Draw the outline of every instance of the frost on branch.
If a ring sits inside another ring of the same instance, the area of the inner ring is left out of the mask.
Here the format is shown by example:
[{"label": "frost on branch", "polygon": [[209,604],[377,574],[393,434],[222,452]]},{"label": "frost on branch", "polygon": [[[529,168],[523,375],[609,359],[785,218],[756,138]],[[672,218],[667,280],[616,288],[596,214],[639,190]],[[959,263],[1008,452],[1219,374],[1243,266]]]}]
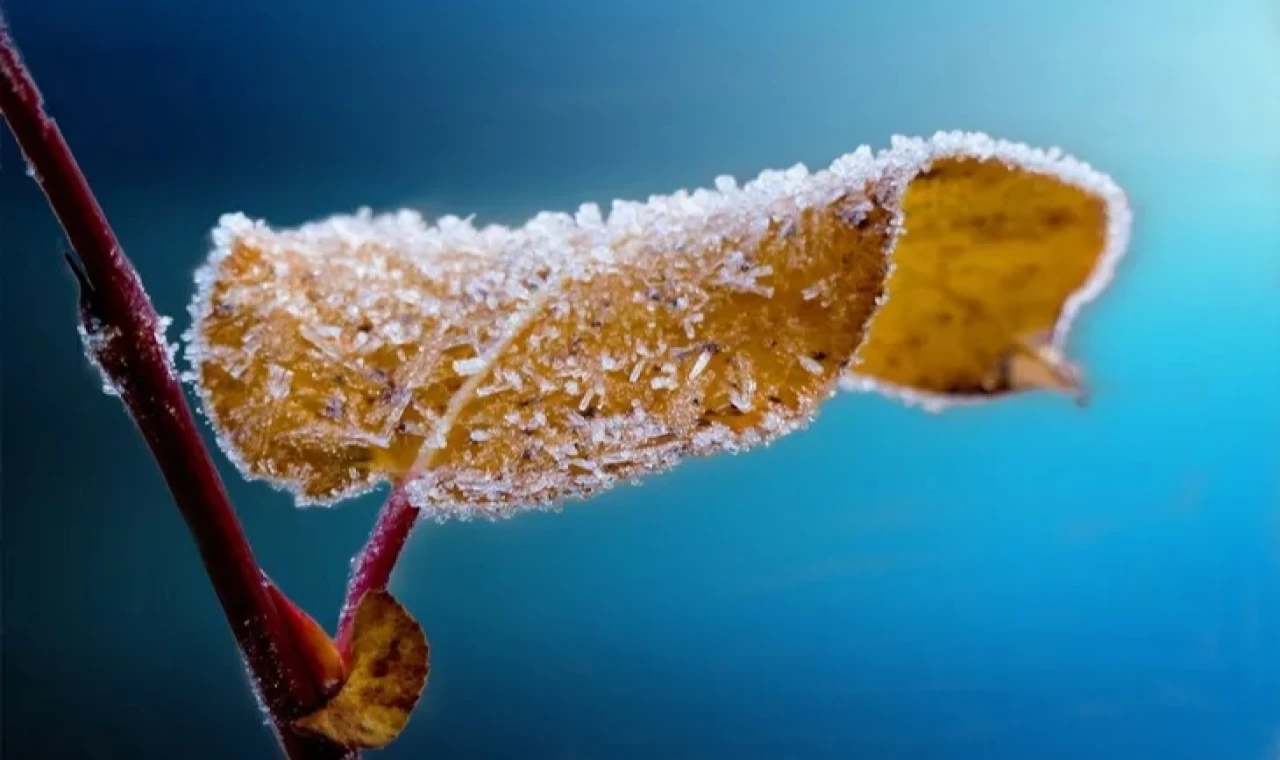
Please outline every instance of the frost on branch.
[{"label": "frost on branch", "polygon": [[100,377],[102,392],[109,396],[121,396],[121,391],[104,367],[104,359],[115,349],[114,344],[121,339],[120,331],[104,324],[96,318],[88,318],[81,321],[77,328],[85,358]]},{"label": "frost on branch", "polygon": [[879,390],[931,404],[992,397],[1033,386],[1076,390],[1075,373],[1060,356],[1069,323],[1080,306],[1102,289],[1127,240],[1128,212],[1123,195],[1108,178],[1071,159],[974,135],[947,133],[928,140],[901,140],[876,157],[865,147],[813,175],[801,168],[763,174],[743,187],[720,177],[715,189],[614,204],[607,217],[591,205],[572,215],[544,213],[518,229],[482,227],[451,217],[428,226],[416,214],[358,214],[278,232],[241,216],[225,216],[215,234],[216,250],[200,276],[188,351],[208,414],[243,472],[292,489],[302,502],[331,502],[380,482],[405,477],[414,502],[436,517],[509,514],[521,508],[546,507],[669,467],[685,456],[744,450],[803,426],[838,385]]}]

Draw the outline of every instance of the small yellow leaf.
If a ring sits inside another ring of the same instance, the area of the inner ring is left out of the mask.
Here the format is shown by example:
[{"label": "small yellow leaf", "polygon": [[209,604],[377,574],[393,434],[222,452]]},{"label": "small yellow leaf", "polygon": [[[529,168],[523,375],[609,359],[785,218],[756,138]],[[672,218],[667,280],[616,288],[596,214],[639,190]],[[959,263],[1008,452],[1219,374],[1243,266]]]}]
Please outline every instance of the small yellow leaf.
[{"label": "small yellow leaf", "polygon": [[871,389],[936,405],[1046,387],[1082,395],[1078,372],[1064,357],[1063,344],[1075,313],[1104,287],[1127,244],[1129,214],[1124,195],[1109,178],[1070,158],[972,134],[942,133],[929,140],[899,140],[879,156],[864,148],[811,175],[801,167],[764,174],[742,187],[722,177],[715,191],[682,192],[641,203],[616,202],[607,217],[590,205],[571,215],[542,213],[520,228],[477,227],[452,217],[427,226],[415,213],[343,216],[279,232],[240,216],[225,216],[215,235],[217,249],[202,272],[189,351],[206,410],[243,473],[292,489],[301,503],[331,503],[386,481],[403,481],[414,504],[435,517],[499,516],[582,497],[663,470],[690,456],[748,450],[806,425],[837,387]]},{"label": "small yellow leaf", "polygon": [[372,591],[362,597],[354,617],[347,679],[335,695],[320,709],[296,721],[300,728],[326,737],[344,747],[355,749],[376,749],[386,746],[402,732],[425,687],[429,669],[429,648],[422,629],[401,604],[385,591]]}]

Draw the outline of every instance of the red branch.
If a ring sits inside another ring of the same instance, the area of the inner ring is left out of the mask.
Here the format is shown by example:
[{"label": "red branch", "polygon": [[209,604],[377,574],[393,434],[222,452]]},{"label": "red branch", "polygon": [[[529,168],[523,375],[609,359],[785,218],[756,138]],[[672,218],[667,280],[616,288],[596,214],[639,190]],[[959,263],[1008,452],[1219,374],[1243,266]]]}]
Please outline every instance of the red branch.
[{"label": "red branch", "polygon": [[340,652],[346,657],[349,653],[351,627],[357,605],[367,592],[386,589],[395,566],[409,535],[420,514],[420,509],[411,504],[402,484],[397,484],[380,510],[375,525],[365,546],[355,560],[339,622],[336,641]]},{"label": "red branch", "polygon": [[0,109],[80,261],[81,303],[85,329],[98,339],[95,355],[108,380],[115,387],[152,452],[193,537],[230,626],[273,721],[285,752],[294,760],[325,760],[350,756],[334,743],[296,733],[291,727],[291,720],[322,703],[324,696],[314,677],[318,666],[295,643],[265,584],[266,580],[254,556],[199,432],[158,329],[159,319],[132,264],[125,255],[56,124],[44,111],[42,98],[0,14]]}]

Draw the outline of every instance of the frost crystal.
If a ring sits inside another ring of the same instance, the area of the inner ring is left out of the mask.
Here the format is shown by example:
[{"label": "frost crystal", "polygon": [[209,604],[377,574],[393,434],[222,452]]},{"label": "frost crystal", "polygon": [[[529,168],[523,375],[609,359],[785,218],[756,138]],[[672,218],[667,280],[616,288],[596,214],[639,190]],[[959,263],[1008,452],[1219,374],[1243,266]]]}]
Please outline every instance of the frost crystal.
[{"label": "frost crystal", "polygon": [[120,396],[121,392],[104,368],[101,357],[107,351],[111,350],[112,342],[120,338],[120,332],[114,328],[107,327],[91,319],[88,324],[83,323],[77,326],[77,330],[81,340],[84,355],[91,365],[99,374],[101,381],[101,390],[108,396]]},{"label": "frost crystal", "polygon": [[809,373],[815,375],[821,375],[824,370],[822,364],[813,358],[806,356],[799,356],[799,364]]},{"label": "frost crystal", "polygon": [[484,370],[487,364],[484,358],[477,357],[461,360],[455,360],[452,364],[454,372],[461,376],[468,376],[477,374]]},{"label": "frost crystal", "polygon": [[157,320],[156,339],[158,343],[165,351],[168,364],[172,367],[176,367],[176,356],[179,349],[179,344],[175,343],[169,343],[167,337],[167,331],[172,326],[173,320],[170,316],[158,315]]},{"label": "frost crystal", "polygon": [[[288,395],[293,375],[291,371],[278,365],[273,364],[268,366],[267,392],[272,399],[279,400],[283,399]],[[330,404],[326,403],[326,408],[330,408]]]}]

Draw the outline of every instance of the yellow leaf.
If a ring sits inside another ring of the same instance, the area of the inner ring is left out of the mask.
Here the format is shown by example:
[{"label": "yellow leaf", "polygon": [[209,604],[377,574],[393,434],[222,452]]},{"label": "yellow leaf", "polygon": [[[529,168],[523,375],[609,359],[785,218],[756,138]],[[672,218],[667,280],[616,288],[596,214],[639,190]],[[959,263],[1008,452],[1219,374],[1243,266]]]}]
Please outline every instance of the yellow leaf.
[{"label": "yellow leaf", "polygon": [[428,227],[415,213],[346,216],[279,232],[240,216],[224,217],[193,308],[197,319],[189,349],[207,412],[243,472],[294,490],[301,502],[332,502],[387,480],[405,480],[414,503],[436,517],[503,516],[528,507],[547,507],[670,467],[686,456],[747,450],[805,425],[837,386],[874,389],[931,403],[996,396],[1028,388],[1076,389],[1079,382],[1061,352],[1071,318],[1105,283],[1125,246],[1129,219],[1123,195],[1108,178],[1069,158],[967,134],[940,134],[929,140],[899,140],[879,157],[862,148],[821,171],[766,172],[742,188],[722,177],[715,191],[682,192],[641,203],[616,202],[607,219],[592,205],[573,215],[543,213],[521,228],[487,227],[448,217]]},{"label": "yellow leaf", "polygon": [[429,648],[422,629],[401,604],[385,591],[371,591],[362,597],[354,617],[347,679],[335,695],[320,709],[295,722],[300,728],[326,737],[344,747],[355,749],[376,749],[386,746],[402,732],[425,687],[429,669]]}]

